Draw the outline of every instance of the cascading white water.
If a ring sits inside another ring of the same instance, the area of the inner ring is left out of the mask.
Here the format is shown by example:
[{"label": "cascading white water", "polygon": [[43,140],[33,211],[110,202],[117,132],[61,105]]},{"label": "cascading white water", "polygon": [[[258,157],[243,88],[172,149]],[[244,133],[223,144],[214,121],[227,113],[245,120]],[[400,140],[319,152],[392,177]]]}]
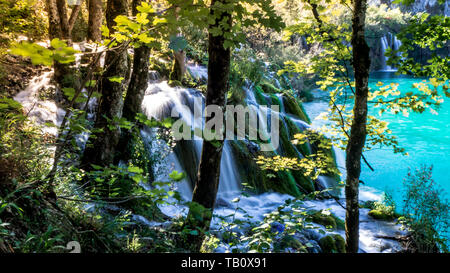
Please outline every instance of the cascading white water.
[{"label": "cascading white water", "polygon": [[390,48],[395,51],[397,56],[400,56],[401,53],[399,52],[398,51],[401,45],[401,41],[397,39],[397,37],[391,33],[389,31],[388,33],[380,38],[380,47],[381,51],[380,60],[380,67],[381,67],[380,71],[396,71],[395,67],[393,67],[389,65],[387,65],[388,58],[385,54],[387,49]]},{"label": "cascading white water", "polygon": [[[143,111],[150,119],[151,117],[161,120],[171,116],[172,111],[175,110],[180,114],[180,118],[190,127],[194,130],[203,128],[204,121],[201,114],[204,108],[204,99],[201,93],[196,90],[177,87],[174,88],[169,86],[166,81],[156,83],[150,83],[142,104]],[[219,186],[219,194],[226,194],[239,192],[240,186],[240,180],[229,142],[225,141],[222,154],[220,179]],[[186,200],[190,200],[192,196],[192,186],[186,178],[180,185],[182,197]],[[183,171],[181,162],[174,153],[171,153],[168,159],[177,171]],[[201,157],[202,140],[192,140],[197,160]],[[195,113],[200,113],[200,115],[195,115]]]},{"label": "cascading white water", "polygon": [[42,129],[45,132],[57,136],[57,126],[60,126],[62,119],[65,114],[64,110],[58,107],[54,101],[39,98],[39,92],[42,88],[46,88],[50,87],[50,82],[53,72],[49,71],[50,72],[45,72],[41,75],[32,79],[26,89],[18,93],[14,98],[17,102],[21,103],[29,118],[33,119],[37,124],[42,125],[46,123],[50,123],[54,125],[53,127],[47,126],[43,126]]}]

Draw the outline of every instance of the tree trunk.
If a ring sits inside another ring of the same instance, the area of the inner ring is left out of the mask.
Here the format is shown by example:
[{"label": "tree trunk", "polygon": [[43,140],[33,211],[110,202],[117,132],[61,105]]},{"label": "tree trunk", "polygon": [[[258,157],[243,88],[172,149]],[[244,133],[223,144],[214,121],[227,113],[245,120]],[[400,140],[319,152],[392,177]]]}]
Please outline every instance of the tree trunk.
[{"label": "tree trunk", "polygon": [[[53,19],[50,23],[49,31],[56,27],[51,24],[57,24],[59,29],[59,36],[53,37],[54,38],[58,38],[66,41],[68,45],[72,45],[72,30],[81,8],[81,5],[78,5],[73,8],[69,19],[67,16],[66,0],[56,0],[56,9],[58,21]],[[73,70],[69,67],[73,64],[63,64],[58,62],[54,62],[54,78],[56,82],[61,89],[65,87],[73,87],[74,84],[77,84],[75,79],[65,80],[67,75],[73,74]]]},{"label": "tree trunk", "polygon": [[[173,53],[174,60],[173,61],[171,72],[168,78],[172,81],[177,81],[181,82],[185,73],[186,73],[186,66],[185,62],[186,58],[186,54],[184,50],[177,50],[179,51],[174,50]],[[175,6],[176,18],[177,20],[180,9],[180,6]],[[177,36],[181,36],[180,30],[178,30]]]},{"label": "tree trunk", "polygon": [[102,22],[102,12],[103,14],[102,7],[102,0],[89,0],[88,7],[89,12],[88,25],[88,29],[87,38],[89,41],[98,42],[101,40],[101,30],[100,30]]},{"label": "tree trunk", "polygon": [[[130,121],[134,121],[137,114],[141,112],[141,106],[148,84],[149,75],[148,75],[150,53],[151,49],[143,44],[141,47],[134,49],[133,71],[131,77],[123,107],[123,117]],[[119,153],[118,158],[127,162],[131,157],[129,146],[132,139],[131,131],[125,130],[122,132],[120,141],[117,149]],[[136,7],[139,6],[142,0],[133,0],[132,5],[133,16],[138,13]]]},{"label": "tree trunk", "polygon": [[186,72],[186,63],[185,65],[186,53],[182,50],[180,51],[174,51],[173,53],[174,59],[171,73],[170,74],[170,80],[174,81],[175,80],[181,82],[183,79],[184,75]]},{"label": "tree trunk", "polygon": [[58,9],[57,9],[55,0],[46,0],[46,7],[48,15],[49,23],[49,31],[48,29],[49,35],[49,39],[51,40],[62,37],[60,24],[60,20],[58,14]]},{"label": "tree trunk", "polygon": [[61,31],[62,36],[61,38],[65,40],[70,44],[72,43],[72,30],[78,15],[81,9],[81,5],[77,5],[73,7],[71,14],[69,19],[66,5],[66,1],[64,0],[56,0],[57,7],[59,16],[59,21],[62,32]]},{"label": "tree trunk", "polygon": [[[198,236],[194,236],[189,240],[191,251],[199,252],[204,236],[204,231],[208,231],[210,224],[219,184],[221,155],[222,157],[223,141],[218,140],[214,143],[204,140],[202,150],[198,171],[196,184],[194,188],[192,202],[195,206],[190,208],[186,221],[186,226],[191,229],[196,229],[201,231]],[[229,48],[225,49],[224,46],[225,39],[223,35],[213,36],[210,31],[209,36],[209,46],[208,51],[209,55],[208,70],[208,78],[206,100],[206,107],[209,105],[216,105],[224,109],[226,101],[226,93],[228,89],[228,79],[229,79],[231,52]],[[231,29],[232,21],[231,13],[224,11],[216,19],[215,24],[209,27],[217,27],[222,20],[226,20]],[[211,6],[218,2],[227,3],[227,0],[213,0]],[[218,14],[217,10],[211,9],[211,14]],[[206,118],[206,122],[212,118],[214,117]],[[198,205],[200,205],[200,212],[198,209]],[[224,32],[231,30],[226,29]],[[221,130],[217,127],[216,130]]]},{"label": "tree trunk", "polygon": [[351,41],[353,49],[353,65],[355,77],[355,102],[353,110],[354,115],[349,139],[346,150],[346,166],[347,174],[345,190],[346,198],[346,251],[349,253],[357,253],[359,248],[359,178],[361,171],[361,162],[362,152],[366,139],[366,128],[368,105],[367,107],[369,71],[370,65],[369,48],[365,40],[365,19],[367,7],[367,0],[354,0],[352,27],[352,39]]},{"label": "tree trunk", "polygon": [[[123,102],[124,80],[120,83],[110,81],[109,78],[114,77],[121,77],[125,78],[128,70],[128,59],[127,52],[122,45],[106,53],[105,62],[108,66],[105,71],[100,82],[101,98],[98,106],[95,125],[95,128],[103,131],[96,134],[96,138],[92,141],[92,145],[86,147],[82,161],[82,166],[87,169],[90,169],[90,164],[94,164],[102,166],[106,166],[112,163],[117,145],[119,140],[120,130],[115,124],[113,127],[107,125],[113,125],[107,119],[111,120],[117,117],[121,118]],[[127,0],[108,0],[106,13],[107,25],[112,34],[114,31],[113,27],[115,24],[114,19],[119,15],[127,15],[128,5]]]}]

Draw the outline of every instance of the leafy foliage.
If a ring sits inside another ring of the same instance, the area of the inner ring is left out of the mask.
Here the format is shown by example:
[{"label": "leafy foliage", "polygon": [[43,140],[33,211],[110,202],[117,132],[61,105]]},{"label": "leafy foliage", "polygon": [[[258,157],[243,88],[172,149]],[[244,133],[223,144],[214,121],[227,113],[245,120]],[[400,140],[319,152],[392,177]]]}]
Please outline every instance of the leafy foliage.
[{"label": "leafy foliage", "polygon": [[20,35],[23,35],[30,39],[38,39],[43,37],[47,30],[47,26],[44,14],[44,8],[43,1],[29,0],[0,0],[0,46],[8,45],[10,41]]},{"label": "leafy foliage", "polygon": [[402,219],[407,228],[412,232],[413,239],[417,247],[417,252],[436,252],[438,250],[443,251],[447,251],[448,234],[448,230],[450,226],[450,204],[442,188],[432,179],[432,167],[421,166],[421,167],[413,171],[410,170],[404,180],[405,191],[403,212],[404,216]]},{"label": "leafy foliage", "polygon": [[318,178],[319,175],[328,174],[339,174],[339,172],[336,168],[333,159],[328,152],[332,147],[330,141],[322,135],[308,129],[301,133],[294,135],[294,140],[291,142],[295,145],[300,145],[305,144],[308,140],[311,145],[316,145],[317,151],[308,155],[305,157],[300,159],[296,158],[282,157],[278,155],[271,158],[267,158],[263,156],[259,156],[257,159],[257,163],[264,169],[271,169],[275,171],[281,171],[287,169],[296,170],[300,170],[308,177],[314,180]]},{"label": "leafy foliage", "polygon": [[50,43],[52,49],[47,49],[46,47],[39,45],[35,43],[23,42],[13,46],[10,51],[12,54],[19,55],[25,57],[29,57],[34,65],[41,64],[48,66],[52,65],[54,61],[65,64],[71,63],[75,61],[75,54],[77,51],[67,45],[66,41],[62,41],[55,37]]},{"label": "leafy foliage", "polygon": [[[405,74],[411,74],[423,77],[435,78],[438,83],[443,84],[450,78],[450,71],[449,66],[450,58],[446,54],[439,53],[438,50],[447,46],[450,35],[450,18],[443,16],[430,16],[424,12],[424,14],[415,16],[410,20],[408,25],[396,36],[403,42],[398,50],[401,53],[398,57],[395,51],[388,51],[387,54],[390,57],[388,63],[396,65],[398,72]],[[408,52],[413,50],[416,47],[429,50],[432,54],[425,64],[420,63],[408,56]],[[449,89],[448,83],[446,84],[445,90]]]}]

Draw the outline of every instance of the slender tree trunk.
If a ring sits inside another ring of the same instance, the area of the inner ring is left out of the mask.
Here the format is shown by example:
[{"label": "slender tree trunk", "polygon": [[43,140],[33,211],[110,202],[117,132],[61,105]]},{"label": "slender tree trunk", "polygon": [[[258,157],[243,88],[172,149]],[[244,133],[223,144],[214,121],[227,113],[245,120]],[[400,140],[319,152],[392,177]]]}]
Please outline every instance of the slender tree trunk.
[{"label": "slender tree trunk", "polygon": [[55,0],[46,0],[46,6],[48,15],[49,23],[49,31],[48,29],[49,35],[49,39],[51,40],[62,37],[59,15],[58,16],[58,11]]},{"label": "slender tree trunk", "polygon": [[349,253],[358,253],[359,245],[359,179],[361,171],[361,163],[362,151],[365,144],[366,136],[366,128],[368,105],[367,107],[369,70],[370,66],[369,48],[365,40],[365,19],[367,7],[367,0],[354,0],[353,5],[352,34],[353,60],[353,64],[355,76],[355,102],[353,110],[354,115],[348,144],[346,150],[346,166],[347,174],[345,190],[346,196],[346,251]]},{"label": "slender tree trunk", "polygon": [[[173,61],[172,70],[169,76],[170,80],[175,80],[181,82],[183,79],[184,75],[186,72],[186,63],[185,65],[186,59],[186,52],[183,50],[175,51],[174,49],[173,54],[174,59]],[[178,18],[178,13],[180,9],[177,5],[176,10],[177,16]],[[179,30],[177,35],[181,35],[181,34]]]},{"label": "slender tree trunk", "polygon": [[[58,38],[66,41],[68,45],[72,45],[72,30],[79,12],[81,8],[81,5],[78,5],[73,8],[69,19],[65,0],[56,0],[56,6],[59,20],[58,24],[60,28],[60,36],[54,38]],[[76,84],[76,80],[70,80],[68,81],[64,79],[67,75],[73,74],[73,71],[70,66],[73,64],[63,64],[58,62],[54,62],[54,78],[60,87],[60,88],[69,87],[74,87],[71,85]]]},{"label": "slender tree trunk", "polygon": [[[102,77],[100,84],[100,89],[102,95],[98,106],[96,119],[95,128],[103,131],[97,133],[95,138],[85,150],[82,161],[82,166],[87,169],[90,169],[90,164],[94,164],[102,166],[106,166],[112,163],[117,145],[119,140],[120,130],[117,126],[112,124],[108,120],[112,121],[116,117],[120,118],[122,114],[124,83],[113,82],[108,79],[112,77],[121,77],[125,78],[128,70],[128,61],[127,51],[120,46],[119,47],[106,53],[105,62],[108,66]],[[127,0],[108,0],[106,12],[107,26],[112,34],[114,31],[113,27],[115,24],[114,19],[119,15],[127,15],[128,5]]]},{"label": "slender tree trunk", "polygon": [[174,51],[173,53],[174,59],[172,67],[172,70],[169,76],[170,76],[170,80],[182,81],[184,76],[186,72],[186,63],[185,65],[186,59],[186,53],[182,50],[180,51]]},{"label": "slender tree trunk", "polygon": [[[134,49],[133,70],[124,103],[122,116],[129,121],[134,121],[137,114],[141,112],[141,106],[148,84],[149,75],[148,74],[150,53],[151,49],[145,45]],[[119,153],[118,158],[127,162],[131,157],[129,148],[132,138],[131,131],[125,130],[122,132],[120,141],[117,149]],[[143,0],[133,0],[132,5],[132,11],[135,16],[138,12],[136,8]]]},{"label": "slender tree trunk", "polygon": [[[186,221],[186,226],[191,229],[197,229],[201,231],[205,231],[209,230],[211,220],[219,184],[221,155],[222,157],[223,142],[217,140],[216,145],[211,142],[204,140],[202,150],[198,171],[196,184],[194,188],[192,201],[195,206],[190,208]],[[231,56],[229,48],[225,49],[224,46],[225,39],[223,35],[214,36],[210,32],[209,37],[209,46],[208,51],[209,55],[208,70],[208,78],[206,100],[206,107],[209,105],[216,105],[224,109],[226,101],[226,93],[228,89],[228,83],[230,68],[230,62]],[[201,245],[204,238],[203,232],[199,232],[199,235],[189,239],[191,250],[196,252],[200,250]],[[209,27],[216,27],[223,20],[227,21],[231,29],[232,22],[232,18],[230,13],[223,11],[216,19],[215,24]],[[227,0],[212,0],[212,7],[216,2],[227,3]],[[211,10],[211,14],[218,12],[211,9]],[[207,121],[214,117],[206,118]],[[217,145],[217,141],[221,144]],[[217,127],[216,130],[221,130]],[[223,30],[225,32],[230,30]]]},{"label": "slender tree trunk", "polygon": [[[47,0],[46,3],[48,15],[49,23],[49,37],[50,41],[56,38],[61,39],[62,37],[62,31],[60,23],[60,18],[57,5],[56,0]],[[54,72],[53,78],[60,89],[62,88],[63,79],[65,74],[65,66],[55,61],[53,62]]]},{"label": "slender tree trunk", "polygon": [[101,40],[101,32],[100,28],[102,23],[102,12],[103,14],[102,0],[88,0],[88,8],[89,12],[88,25],[88,30],[87,39],[91,41],[98,42]]},{"label": "slender tree trunk", "polygon": [[68,17],[68,14],[66,6],[66,1],[64,0],[56,0],[57,7],[59,15],[60,25],[62,31],[62,35],[61,39],[67,40],[70,45],[72,41],[72,30],[79,13],[81,9],[81,5],[76,5],[72,10],[70,17]]}]

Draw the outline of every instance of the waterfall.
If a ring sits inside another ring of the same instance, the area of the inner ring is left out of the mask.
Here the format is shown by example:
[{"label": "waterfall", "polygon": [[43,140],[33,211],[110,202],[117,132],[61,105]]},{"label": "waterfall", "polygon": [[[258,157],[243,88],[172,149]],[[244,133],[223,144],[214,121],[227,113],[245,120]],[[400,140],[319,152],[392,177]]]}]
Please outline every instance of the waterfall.
[{"label": "waterfall", "polygon": [[389,31],[388,33],[380,38],[380,50],[381,48],[380,57],[380,70],[378,71],[384,71],[388,72],[393,71],[398,71],[393,67],[387,64],[388,58],[385,54],[387,49],[390,48],[395,51],[396,51],[396,56],[400,56],[401,53],[399,52],[398,51],[401,45],[401,41],[397,39],[397,37],[391,33]]},{"label": "waterfall", "polygon": [[36,124],[43,125],[46,123],[52,123],[55,127],[42,126],[42,130],[47,133],[57,136],[57,126],[60,126],[62,119],[65,114],[64,110],[58,107],[56,103],[52,100],[40,98],[39,93],[40,89],[51,87],[51,78],[54,73],[50,71],[45,73],[32,79],[30,83],[26,89],[18,93],[14,98],[17,102],[21,103],[24,109],[27,113],[27,116],[36,122]]},{"label": "waterfall", "polygon": [[[189,126],[194,130],[203,128],[204,122],[201,116],[195,116],[195,113],[202,113],[204,108],[204,97],[200,92],[194,89],[189,89],[177,87],[170,87],[165,80],[158,83],[150,83],[142,104],[143,111],[149,118],[153,118],[161,120],[170,116],[174,109],[180,114],[180,118]],[[169,154],[166,160],[172,165],[172,170],[187,172],[187,177],[179,185],[179,190],[182,196],[186,200],[190,200],[192,196],[192,191],[195,181],[195,176],[197,172],[198,161],[201,156],[202,139],[195,139],[191,141],[184,141],[178,144],[183,146],[183,155],[178,155],[174,152]],[[240,188],[240,179],[230,145],[229,141],[226,139],[223,149],[220,170],[219,194],[237,193]],[[147,138],[154,136],[152,133],[142,135]],[[163,179],[165,174],[167,176],[171,171],[167,170],[168,172],[158,178]],[[188,160],[180,160],[181,156],[188,157]],[[191,168],[187,168],[187,164],[191,164]]]},{"label": "waterfall", "polygon": [[[204,120],[199,113],[203,113],[205,100],[203,94],[197,90],[186,88],[169,86],[166,81],[152,81],[148,85],[142,105],[142,109],[148,118],[154,118],[160,120],[170,117],[173,111],[178,112],[181,119],[194,131],[203,129]],[[174,150],[160,165],[164,166],[171,165],[170,169],[162,167],[154,172],[161,172],[164,168],[165,174],[156,178],[164,180],[172,170],[183,171],[187,176],[179,185],[179,190],[184,200],[191,200],[192,190],[195,184],[198,165],[201,156],[202,140],[194,135],[194,140],[184,140],[178,141]],[[279,115],[281,124],[288,133],[289,137],[293,137],[286,122],[287,118],[301,130],[310,128],[309,124],[295,116],[284,112],[283,94],[275,95],[280,102],[280,111],[275,113],[270,106],[258,104],[251,82],[242,89],[246,93],[245,101],[251,114],[257,118],[257,129],[262,139],[269,139],[270,120],[272,115]],[[225,140],[222,155],[219,188],[219,196],[235,193],[239,192],[241,179],[231,146],[231,140]],[[195,78],[204,78],[206,68],[198,66],[188,66],[188,69]],[[146,138],[155,138],[157,133],[153,131],[142,135]],[[282,155],[281,144],[273,151],[277,154]],[[293,145],[294,149],[297,153],[299,158],[304,158],[303,154]],[[320,182],[325,187],[332,185],[331,181]],[[270,96],[260,93],[267,102],[271,100]],[[162,148],[157,146],[152,153]],[[320,181],[326,181],[322,177]]]}]

